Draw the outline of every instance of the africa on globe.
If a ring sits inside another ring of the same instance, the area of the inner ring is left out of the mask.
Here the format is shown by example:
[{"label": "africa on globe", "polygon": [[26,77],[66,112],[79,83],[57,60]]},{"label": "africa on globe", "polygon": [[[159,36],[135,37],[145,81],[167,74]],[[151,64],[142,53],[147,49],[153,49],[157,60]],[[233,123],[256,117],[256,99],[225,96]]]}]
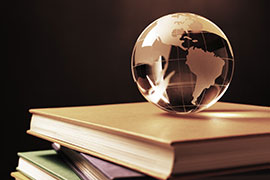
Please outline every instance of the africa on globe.
[{"label": "africa on globe", "polygon": [[136,41],[131,59],[132,73],[134,80],[137,84],[139,90],[144,97],[150,102],[156,105],[160,108],[166,111],[176,113],[184,113],[197,112],[209,107],[219,100],[227,89],[233,75],[234,61],[231,45],[222,30],[209,20],[201,16],[190,13],[176,13],[164,16],[151,23],[141,34]]}]

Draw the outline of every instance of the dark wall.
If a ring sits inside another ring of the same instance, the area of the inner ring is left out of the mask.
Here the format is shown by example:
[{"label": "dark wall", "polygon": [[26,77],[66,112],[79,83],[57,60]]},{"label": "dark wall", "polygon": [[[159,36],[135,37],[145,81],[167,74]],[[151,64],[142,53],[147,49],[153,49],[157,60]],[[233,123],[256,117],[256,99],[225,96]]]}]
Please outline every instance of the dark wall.
[{"label": "dark wall", "polygon": [[37,107],[47,107],[102,104],[127,102],[144,101],[132,79],[130,68],[130,60],[133,46],[138,36],[147,25],[156,19],[164,15],[175,12],[192,12],[204,16],[217,24],[225,33],[229,39],[233,48],[235,57],[235,71],[231,85],[220,101],[226,101],[260,105],[269,105],[269,41],[269,1],[255,0],[250,1],[238,0],[201,1],[193,0],[186,1],[182,0],[118,0],[112,1],[94,0],[76,1],[62,0],[52,1],[48,0],[44,1],[25,0],[23,1],[12,1],[8,9],[8,59],[3,68],[5,72],[4,99],[5,112],[8,116],[2,120],[7,128],[4,140],[8,158],[6,175],[15,169],[17,162],[17,152],[37,149],[48,148],[49,143],[26,134],[26,130],[29,129],[30,115],[27,109]]}]

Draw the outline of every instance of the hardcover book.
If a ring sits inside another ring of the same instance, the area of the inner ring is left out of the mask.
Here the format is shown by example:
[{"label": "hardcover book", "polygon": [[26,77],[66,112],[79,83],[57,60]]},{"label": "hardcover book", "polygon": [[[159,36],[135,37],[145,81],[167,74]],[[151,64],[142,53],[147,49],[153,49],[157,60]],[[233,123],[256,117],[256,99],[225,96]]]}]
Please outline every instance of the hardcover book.
[{"label": "hardcover book", "polygon": [[62,147],[59,144],[53,143],[53,147],[60,155],[64,160],[77,174],[82,180],[101,180],[99,179],[106,180],[123,180],[127,179],[132,180],[130,179],[143,180],[153,180],[153,178],[127,168],[98,158],[90,155],[72,150],[68,148]]},{"label": "hardcover book", "polygon": [[30,180],[30,178],[29,178],[22,173],[18,171],[14,172],[12,172],[11,175],[15,180]]},{"label": "hardcover book", "polygon": [[54,180],[52,179],[59,180],[80,180],[80,179],[70,168],[57,154],[54,150],[38,150],[40,151],[20,152],[18,153],[19,159],[19,161],[17,169],[20,173],[13,173],[12,175],[19,179],[47,179]]},{"label": "hardcover book", "polygon": [[219,102],[208,109],[199,113],[187,115],[176,115],[167,113],[160,110],[149,103],[132,103],[108,105],[89,106],[54,108],[31,109],[32,116],[30,129],[28,133],[47,140],[58,143],[69,148],[95,156],[119,164],[160,179],[166,179],[171,176],[188,173],[230,168],[242,166],[265,164],[270,163],[270,124],[269,107],[265,107],[232,103]]}]

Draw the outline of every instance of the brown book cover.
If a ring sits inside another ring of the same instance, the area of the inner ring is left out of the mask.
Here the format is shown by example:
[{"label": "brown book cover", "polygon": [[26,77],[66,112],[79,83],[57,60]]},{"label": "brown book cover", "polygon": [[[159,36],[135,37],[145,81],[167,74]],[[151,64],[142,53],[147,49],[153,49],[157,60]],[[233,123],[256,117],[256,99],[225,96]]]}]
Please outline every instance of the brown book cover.
[{"label": "brown book cover", "polygon": [[196,171],[210,170],[214,168],[228,168],[252,164],[261,164],[269,162],[270,154],[265,149],[270,148],[270,108],[258,106],[219,102],[206,110],[196,114],[180,115],[170,114],[162,111],[148,103],[134,103],[107,105],[73,107],[53,108],[31,109],[32,117],[30,129],[28,133],[79,151],[91,154],[137,170],[158,178],[164,179],[168,178],[171,174],[188,173]]}]

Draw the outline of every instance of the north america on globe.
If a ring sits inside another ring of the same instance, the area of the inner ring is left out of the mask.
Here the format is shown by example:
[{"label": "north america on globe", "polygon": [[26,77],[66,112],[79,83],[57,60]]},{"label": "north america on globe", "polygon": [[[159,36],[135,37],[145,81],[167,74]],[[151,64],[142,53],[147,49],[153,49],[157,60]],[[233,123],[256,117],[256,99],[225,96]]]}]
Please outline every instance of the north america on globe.
[{"label": "north america on globe", "polygon": [[174,112],[184,112],[186,113],[196,111],[207,107],[215,102],[225,91],[230,81],[232,75],[233,63],[233,57],[230,45],[224,34],[214,25],[203,17],[188,13],[180,13],[165,16],[155,21],[146,28],[139,37],[134,48],[132,63],[133,77],[138,86],[140,92],[144,95],[146,99],[167,111]]}]

